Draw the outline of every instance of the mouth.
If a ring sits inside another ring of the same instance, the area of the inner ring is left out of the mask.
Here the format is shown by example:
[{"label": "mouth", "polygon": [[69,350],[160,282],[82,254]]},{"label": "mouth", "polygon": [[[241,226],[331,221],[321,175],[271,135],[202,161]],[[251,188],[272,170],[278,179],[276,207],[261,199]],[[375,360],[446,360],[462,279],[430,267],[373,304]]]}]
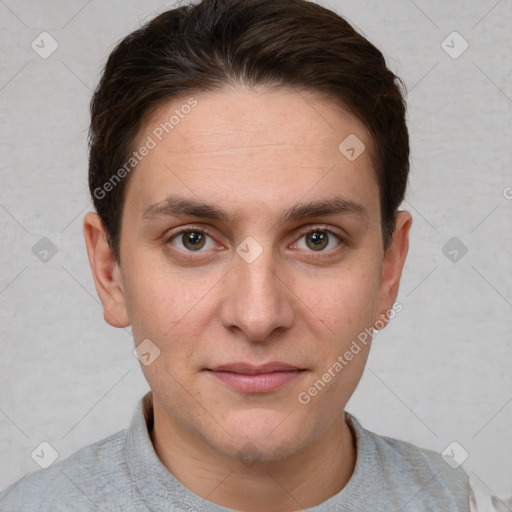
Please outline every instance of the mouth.
[{"label": "mouth", "polygon": [[247,393],[267,393],[278,389],[292,382],[307,370],[281,362],[273,362],[262,365],[254,365],[246,363],[236,363],[221,365],[205,369],[216,379],[220,381],[229,387]]}]

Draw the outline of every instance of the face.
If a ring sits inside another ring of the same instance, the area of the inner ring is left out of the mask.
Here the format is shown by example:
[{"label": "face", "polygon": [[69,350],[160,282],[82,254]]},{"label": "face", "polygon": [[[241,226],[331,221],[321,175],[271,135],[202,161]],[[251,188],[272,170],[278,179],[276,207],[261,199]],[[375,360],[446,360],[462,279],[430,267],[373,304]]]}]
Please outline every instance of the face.
[{"label": "face", "polygon": [[[291,455],[320,439],[341,414],[363,372],[370,344],[358,342],[357,354],[353,342],[392,308],[407,248],[408,214],[400,214],[393,244],[386,254],[383,249],[378,185],[370,160],[371,141],[365,127],[354,117],[325,99],[286,89],[267,93],[246,89],[231,89],[174,100],[160,108],[145,125],[135,146],[152,146],[136,167],[126,191],[121,234],[121,266],[110,259],[100,237],[86,236],[97,288],[105,308],[105,318],[116,327],[131,324],[136,346],[145,340],[152,363],[140,365],[153,393],[155,413],[160,423],[182,431],[221,454],[237,458],[244,450],[255,449],[260,459],[273,460]],[[349,136],[355,137],[367,147],[357,158],[338,147]]]}]

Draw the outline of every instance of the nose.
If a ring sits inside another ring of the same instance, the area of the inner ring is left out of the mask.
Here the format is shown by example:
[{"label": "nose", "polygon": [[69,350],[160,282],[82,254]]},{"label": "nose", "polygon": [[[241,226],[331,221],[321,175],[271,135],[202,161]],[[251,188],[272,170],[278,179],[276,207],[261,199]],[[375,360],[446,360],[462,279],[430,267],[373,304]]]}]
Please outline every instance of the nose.
[{"label": "nose", "polygon": [[[254,342],[265,342],[273,334],[290,328],[293,324],[296,308],[294,308],[295,297],[283,270],[280,271],[270,248],[264,248],[260,246],[261,254],[254,259],[244,257],[243,250],[235,255],[232,270],[226,275],[224,300],[221,306],[221,320],[224,327],[231,331],[242,331],[248,340]],[[256,249],[252,245],[251,252]]]}]

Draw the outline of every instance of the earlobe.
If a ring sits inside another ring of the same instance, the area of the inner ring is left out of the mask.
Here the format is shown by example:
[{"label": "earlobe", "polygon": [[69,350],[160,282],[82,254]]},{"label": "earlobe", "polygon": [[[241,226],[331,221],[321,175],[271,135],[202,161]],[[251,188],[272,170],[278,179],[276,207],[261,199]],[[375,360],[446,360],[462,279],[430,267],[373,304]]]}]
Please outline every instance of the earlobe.
[{"label": "earlobe", "polygon": [[379,296],[378,320],[380,324],[389,322],[390,312],[393,308],[398,293],[400,281],[404,264],[407,256],[409,245],[409,233],[412,222],[412,217],[410,213],[406,211],[397,212],[395,229],[391,243],[384,255]]},{"label": "earlobe", "polygon": [[123,328],[131,324],[127,312],[121,273],[116,260],[108,244],[106,231],[100,218],[96,212],[89,212],[84,219],[84,234],[88,256],[97,292],[103,306],[105,320],[112,326]]}]

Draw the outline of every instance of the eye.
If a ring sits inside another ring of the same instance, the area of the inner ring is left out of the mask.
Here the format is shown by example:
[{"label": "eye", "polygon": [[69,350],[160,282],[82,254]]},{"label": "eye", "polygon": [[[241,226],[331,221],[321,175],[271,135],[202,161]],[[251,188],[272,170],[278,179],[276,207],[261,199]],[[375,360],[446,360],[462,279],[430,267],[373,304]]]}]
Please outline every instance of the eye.
[{"label": "eye", "polygon": [[204,230],[196,228],[187,228],[179,231],[170,236],[166,241],[166,243],[170,243],[175,247],[184,252],[199,252],[203,249],[212,249],[215,247],[215,243],[211,237]]},{"label": "eye", "polygon": [[[172,234],[165,240],[165,244],[170,244],[180,252],[188,253],[188,254],[205,252],[216,248],[216,242],[204,229],[189,226],[185,228],[180,229]],[[290,247],[317,253],[328,253],[337,249],[343,242],[342,238],[331,230],[324,227],[315,227],[302,232],[298,241]]]},{"label": "eye", "polygon": [[[329,252],[329,251],[337,248],[342,242],[341,238],[333,232],[324,228],[313,228],[303,233],[299,241],[293,244],[293,247],[301,249],[310,250],[314,252]],[[301,242],[304,238],[304,243],[301,247]]]}]

